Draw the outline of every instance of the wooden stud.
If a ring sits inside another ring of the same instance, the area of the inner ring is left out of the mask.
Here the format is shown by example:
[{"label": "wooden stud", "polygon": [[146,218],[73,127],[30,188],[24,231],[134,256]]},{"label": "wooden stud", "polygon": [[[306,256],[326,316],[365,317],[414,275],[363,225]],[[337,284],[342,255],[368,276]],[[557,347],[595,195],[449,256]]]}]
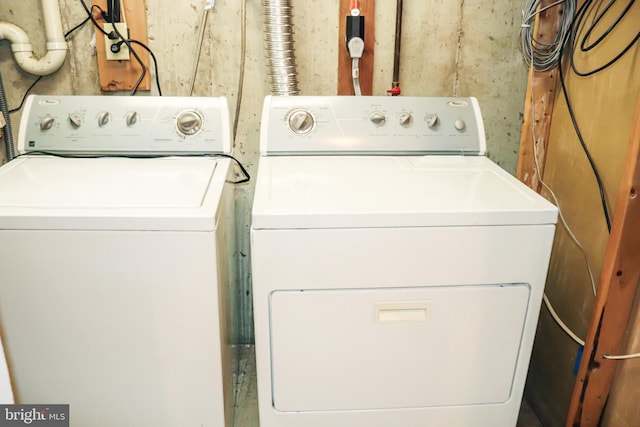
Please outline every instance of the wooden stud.
[{"label": "wooden stud", "polygon": [[[524,113],[519,152],[516,173],[516,177],[539,193],[541,189],[540,178],[543,174],[545,163],[557,86],[558,84],[557,68],[547,72],[535,72],[531,66],[529,81],[525,98]],[[560,28],[563,10],[562,4],[543,11],[537,15],[534,28],[535,37],[538,43],[551,44]],[[541,9],[555,2],[555,0],[546,0],[538,7]],[[534,156],[536,152],[540,171],[537,171]],[[535,131],[536,141],[532,138]],[[535,118],[531,115],[535,111]],[[536,150],[533,149],[536,143]]]},{"label": "wooden stud", "polygon": [[568,413],[566,427],[597,427],[609,394],[616,368],[620,361],[606,359],[604,355],[619,354],[622,348],[623,339],[629,320],[640,278],[640,198],[638,194],[640,190],[640,96],[636,108],[634,124],[614,215],[611,232],[608,241],[598,292],[581,362]]},{"label": "wooden stud", "polygon": [[[96,46],[100,87],[101,91],[125,91],[133,89],[142,72],[142,68],[134,56],[130,54],[130,61],[106,61],[104,34],[96,28]],[[136,40],[148,46],[145,0],[124,0],[124,11],[129,31],[129,38]],[[132,46],[146,67],[147,72],[138,89],[145,90],[150,90],[150,78],[149,55],[147,51],[141,47],[134,44]],[[107,0],[94,0],[93,4],[107,11]],[[97,23],[102,26],[105,21],[98,11],[94,8],[94,17]]]},{"label": "wooden stud", "polygon": [[[360,70],[360,85],[362,95],[372,95],[373,75],[373,70],[375,31],[375,0],[359,0],[359,6],[361,13],[365,18],[365,49],[362,57],[359,62]],[[352,76],[352,61],[346,48],[345,37],[345,22],[346,18],[350,13],[350,0],[340,0],[339,17],[338,60],[338,86],[337,91],[338,95],[354,95]]]}]

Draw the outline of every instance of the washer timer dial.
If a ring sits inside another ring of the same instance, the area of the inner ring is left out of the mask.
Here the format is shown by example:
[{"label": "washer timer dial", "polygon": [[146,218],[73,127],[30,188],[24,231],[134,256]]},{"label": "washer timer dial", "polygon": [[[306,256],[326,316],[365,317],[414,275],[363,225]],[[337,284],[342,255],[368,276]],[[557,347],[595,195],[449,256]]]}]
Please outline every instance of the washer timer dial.
[{"label": "washer timer dial", "polygon": [[293,110],[289,115],[287,121],[288,126],[291,131],[298,135],[305,135],[311,132],[315,125],[315,119],[311,113],[306,110],[299,109],[297,110]]},{"label": "washer timer dial", "polygon": [[194,135],[201,129],[203,124],[203,120],[201,115],[195,111],[187,111],[182,113],[178,116],[176,124],[179,132],[186,136]]}]

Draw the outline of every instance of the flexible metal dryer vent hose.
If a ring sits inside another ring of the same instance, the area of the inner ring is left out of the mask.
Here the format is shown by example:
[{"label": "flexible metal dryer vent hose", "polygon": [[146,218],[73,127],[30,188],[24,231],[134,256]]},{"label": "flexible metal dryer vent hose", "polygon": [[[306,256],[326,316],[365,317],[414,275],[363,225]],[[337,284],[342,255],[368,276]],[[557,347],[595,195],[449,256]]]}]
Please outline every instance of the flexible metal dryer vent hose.
[{"label": "flexible metal dryer vent hose", "polygon": [[268,72],[268,78],[271,89],[271,94],[283,96],[295,95],[299,93],[294,44],[291,0],[262,0],[264,19],[265,44]]},{"label": "flexible metal dryer vent hose", "polygon": [[14,139],[13,139],[11,123],[8,110],[8,104],[1,75],[0,73],[0,112],[4,117],[5,125],[2,129],[3,134],[4,138],[5,149],[7,161],[12,161],[15,157]]}]

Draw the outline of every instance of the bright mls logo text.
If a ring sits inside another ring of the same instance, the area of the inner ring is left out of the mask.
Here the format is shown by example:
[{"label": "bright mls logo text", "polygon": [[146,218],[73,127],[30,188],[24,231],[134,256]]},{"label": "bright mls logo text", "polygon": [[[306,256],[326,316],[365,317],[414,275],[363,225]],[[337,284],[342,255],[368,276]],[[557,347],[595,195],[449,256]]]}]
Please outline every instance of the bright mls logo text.
[{"label": "bright mls logo text", "polygon": [[45,426],[68,426],[69,405],[2,405],[2,409],[0,423],[0,427],[5,426],[22,425]]}]

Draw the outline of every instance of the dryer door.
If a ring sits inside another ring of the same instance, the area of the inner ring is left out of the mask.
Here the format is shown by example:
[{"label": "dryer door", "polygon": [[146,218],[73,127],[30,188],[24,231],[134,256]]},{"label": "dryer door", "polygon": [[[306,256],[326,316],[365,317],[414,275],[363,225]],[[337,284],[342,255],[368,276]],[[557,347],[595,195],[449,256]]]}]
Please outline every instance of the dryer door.
[{"label": "dryer door", "polygon": [[524,284],[425,287],[419,288],[279,291],[272,292],[270,304],[273,403],[276,410],[287,412],[384,409],[493,404],[507,401],[510,397],[529,299],[530,287]]}]

